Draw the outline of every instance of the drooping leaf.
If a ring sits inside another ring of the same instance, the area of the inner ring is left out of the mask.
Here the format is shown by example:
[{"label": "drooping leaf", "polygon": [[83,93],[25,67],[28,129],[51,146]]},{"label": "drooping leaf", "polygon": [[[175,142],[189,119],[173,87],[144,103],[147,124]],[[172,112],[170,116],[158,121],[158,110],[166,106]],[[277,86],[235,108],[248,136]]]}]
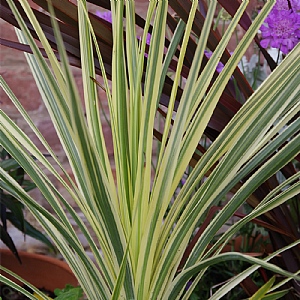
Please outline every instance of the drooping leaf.
[{"label": "drooping leaf", "polygon": [[1,239],[3,242],[11,251],[21,264],[21,260],[19,256],[18,252],[12,239],[8,233],[7,230],[6,231],[0,223],[0,235]]},{"label": "drooping leaf", "polygon": [[8,211],[7,216],[7,220],[8,220],[18,229],[26,235],[30,236],[35,239],[40,241],[49,247],[49,249],[53,251],[55,254],[56,250],[55,248],[49,239],[40,231],[33,226],[27,221],[24,218],[23,222],[14,214]]}]

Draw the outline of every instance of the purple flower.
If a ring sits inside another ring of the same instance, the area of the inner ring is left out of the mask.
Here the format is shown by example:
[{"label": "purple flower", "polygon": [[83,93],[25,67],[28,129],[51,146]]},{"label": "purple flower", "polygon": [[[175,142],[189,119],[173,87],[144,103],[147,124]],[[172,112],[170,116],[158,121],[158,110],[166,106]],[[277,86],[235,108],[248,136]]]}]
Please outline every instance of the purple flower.
[{"label": "purple flower", "polygon": [[[277,0],[272,10],[287,10],[291,9],[289,7],[288,0]],[[300,1],[298,0],[290,0],[290,2],[291,6],[294,11],[300,10]]]},{"label": "purple flower", "polygon": [[112,15],[111,11],[107,11],[103,12],[99,11],[96,11],[96,16],[100,17],[100,18],[105,20],[110,23],[112,23]]},{"label": "purple flower", "polygon": [[263,24],[260,29],[262,34],[261,47],[266,48],[269,46],[280,49],[285,55],[299,42],[300,38],[300,15],[292,10],[283,10],[273,9],[268,16],[265,21],[266,24]]},{"label": "purple flower", "polygon": [[146,44],[149,45],[150,45],[151,35],[152,34],[148,33],[146,39]]},{"label": "purple flower", "polygon": [[[219,73],[223,70],[224,66],[225,65],[221,62],[219,62],[216,68],[216,71]],[[212,55],[212,52],[208,50],[205,50],[204,52],[205,56],[209,59]]]},{"label": "purple flower", "polygon": [[[149,34],[148,32],[146,39],[146,43],[149,47],[150,46],[151,36],[150,32]],[[142,38],[140,35],[138,38],[138,39],[141,43]],[[148,57],[148,53],[145,53],[144,56],[147,57]]]},{"label": "purple flower", "polygon": [[192,280],[189,280],[186,285],[185,290],[187,291],[189,289],[193,282]]},{"label": "purple flower", "polygon": [[[152,34],[148,33],[146,39],[146,43],[149,47],[151,39],[151,35]],[[140,35],[138,38],[138,39],[141,43],[142,38]]]}]

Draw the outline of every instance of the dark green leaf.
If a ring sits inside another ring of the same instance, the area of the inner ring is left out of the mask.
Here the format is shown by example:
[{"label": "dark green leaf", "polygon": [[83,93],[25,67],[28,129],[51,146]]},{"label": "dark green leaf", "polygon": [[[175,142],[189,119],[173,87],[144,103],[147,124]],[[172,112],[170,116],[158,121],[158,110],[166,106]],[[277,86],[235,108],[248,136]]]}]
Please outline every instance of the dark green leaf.
[{"label": "dark green leaf", "polygon": [[32,182],[29,180],[24,180],[23,183],[23,189],[27,192],[28,192],[34,189],[35,187],[36,189],[36,185]]},{"label": "dark green leaf", "polygon": [[74,287],[71,285],[67,284],[65,288],[61,290],[62,289],[56,289],[55,288],[54,293],[57,297],[53,299],[60,300],[77,300],[81,299],[83,295],[83,291],[81,287]]},{"label": "dark green leaf", "polygon": [[7,158],[9,159],[5,159],[1,161],[0,162],[0,167],[1,167],[6,171],[13,170],[11,169],[16,169],[20,167],[18,163],[13,159],[11,158]]},{"label": "dark green leaf", "polygon": [[[10,214],[14,216],[14,218],[19,220],[20,228],[22,228],[21,231],[24,231],[24,219],[23,208],[24,208],[22,203],[13,198],[11,195],[5,194],[1,191],[0,190],[1,199],[0,201],[3,206],[2,209],[6,209],[6,219],[8,219],[9,221],[8,214],[10,210]],[[4,222],[6,221],[1,218],[3,223]]]},{"label": "dark green leaf", "polygon": [[284,290],[276,292],[271,293],[263,297],[262,300],[272,300],[281,299],[291,290],[287,289],[285,290]]},{"label": "dark green leaf", "polygon": [[12,239],[8,233],[3,227],[4,226],[0,225],[0,235],[1,239],[6,246],[8,247],[18,260],[21,264],[21,260],[19,256],[16,248],[14,243]]},{"label": "dark green leaf", "polygon": [[30,223],[25,220],[24,221],[24,227],[22,231],[22,225],[20,221],[16,216],[11,213],[8,212],[7,214],[7,218],[14,226],[25,234],[34,238],[42,242],[48,246],[51,250],[55,252],[56,251],[54,247],[48,238],[40,231],[33,227]]}]

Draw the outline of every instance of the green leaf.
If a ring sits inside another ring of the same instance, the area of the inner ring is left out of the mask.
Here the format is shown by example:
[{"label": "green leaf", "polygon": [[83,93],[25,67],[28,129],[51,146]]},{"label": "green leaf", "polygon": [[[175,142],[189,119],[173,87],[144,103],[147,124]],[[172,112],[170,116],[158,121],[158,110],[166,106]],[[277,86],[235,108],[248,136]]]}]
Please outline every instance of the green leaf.
[{"label": "green leaf", "polygon": [[249,300],[259,300],[264,299],[265,296],[269,291],[275,282],[276,277],[274,276],[260,288],[259,289],[256,293],[249,298]]},{"label": "green leaf", "polygon": [[83,296],[83,291],[81,287],[74,287],[71,285],[67,284],[64,289],[56,289],[55,288],[54,293],[57,297],[56,297],[53,299],[60,300],[78,300],[82,298]]},{"label": "green leaf", "polygon": [[14,214],[7,212],[7,219],[18,229],[26,235],[30,236],[40,241],[49,247],[49,249],[53,251],[55,254],[56,250],[54,246],[51,242],[42,232],[38,230],[29,223],[29,222],[25,220],[24,219],[22,223],[19,218],[14,215]]},{"label": "green leaf", "polygon": [[15,169],[19,167],[20,167],[16,160],[15,160],[11,158],[9,159],[5,159],[1,161],[0,160],[0,165],[5,171],[9,171],[13,169]]},{"label": "green leaf", "polygon": [[[12,215],[17,219],[19,220],[20,227],[22,232],[24,229],[24,222],[25,222],[23,209],[24,211],[24,205],[16,199],[10,195],[6,193],[5,194],[1,188],[0,193],[0,201],[2,205],[1,206],[5,211],[5,218],[8,219],[9,217],[9,210],[11,213],[10,215]],[[1,218],[5,224],[6,220]]]},{"label": "green leaf", "polygon": [[268,293],[273,286],[275,282],[276,276],[273,276],[270,280],[263,285],[256,293],[249,298],[249,300],[272,300],[281,299],[291,290],[289,289],[282,290],[280,291]]},{"label": "green leaf", "polygon": [[275,292],[273,292],[269,294],[264,296],[262,299],[265,300],[270,300],[283,299],[283,298],[290,290],[291,289],[286,289],[281,291]]},{"label": "green leaf", "polygon": [[18,260],[21,264],[21,260],[18,254],[18,252],[12,239],[8,233],[3,227],[0,223],[0,237],[4,244],[8,247]]}]

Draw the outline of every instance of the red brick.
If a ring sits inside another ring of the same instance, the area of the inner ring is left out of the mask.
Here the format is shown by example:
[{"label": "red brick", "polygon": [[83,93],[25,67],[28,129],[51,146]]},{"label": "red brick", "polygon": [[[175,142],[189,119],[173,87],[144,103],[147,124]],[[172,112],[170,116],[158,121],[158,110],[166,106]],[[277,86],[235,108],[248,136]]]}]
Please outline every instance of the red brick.
[{"label": "red brick", "polygon": [[1,31],[0,29],[1,38],[14,41],[18,41],[15,31],[14,26],[13,26],[2,19],[0,19]]},{"label": "red brick", "polygon": [[111,129],[110,128],[106,121],[103,121],[102,123],[103,133],[105,140],[106,144],[106,148],[109,156],[113,155],[113,145]]},{"label": "red brick", "polygon": [[[54,127],[50,119],[41,118],[36,123],[37,126],[41,133],[44,137],[50,146],[54,151],[56,153],[61,153],[62,151],[62,147]],[[30,138],[39,149],[45,154],[47,154],[47,153],[43,145],[33,133],[27,133]]]},{"label": "red brick", "polygon": [[[41,105],[41,98],[30,70],[24,67],[20,68],[16,67],[1,67],[1,74],[18,99],[27,111],[33,111],[38,109]],[[9,114],[14,113],[17,111],[9,98],[1,88],[0,90],[1,108]]]},{"label": "red brick", "polygon": [[[26,64],[26,61],[24,55],[22,51],[15,50],[5,46],[0,45],[0,65],[2,70],[2,66]],[[18,41],[15,32],[14,27],[1,19],[0,24],[1,28],[0,33],[1,38],[8,40],[14,41]]]}]

